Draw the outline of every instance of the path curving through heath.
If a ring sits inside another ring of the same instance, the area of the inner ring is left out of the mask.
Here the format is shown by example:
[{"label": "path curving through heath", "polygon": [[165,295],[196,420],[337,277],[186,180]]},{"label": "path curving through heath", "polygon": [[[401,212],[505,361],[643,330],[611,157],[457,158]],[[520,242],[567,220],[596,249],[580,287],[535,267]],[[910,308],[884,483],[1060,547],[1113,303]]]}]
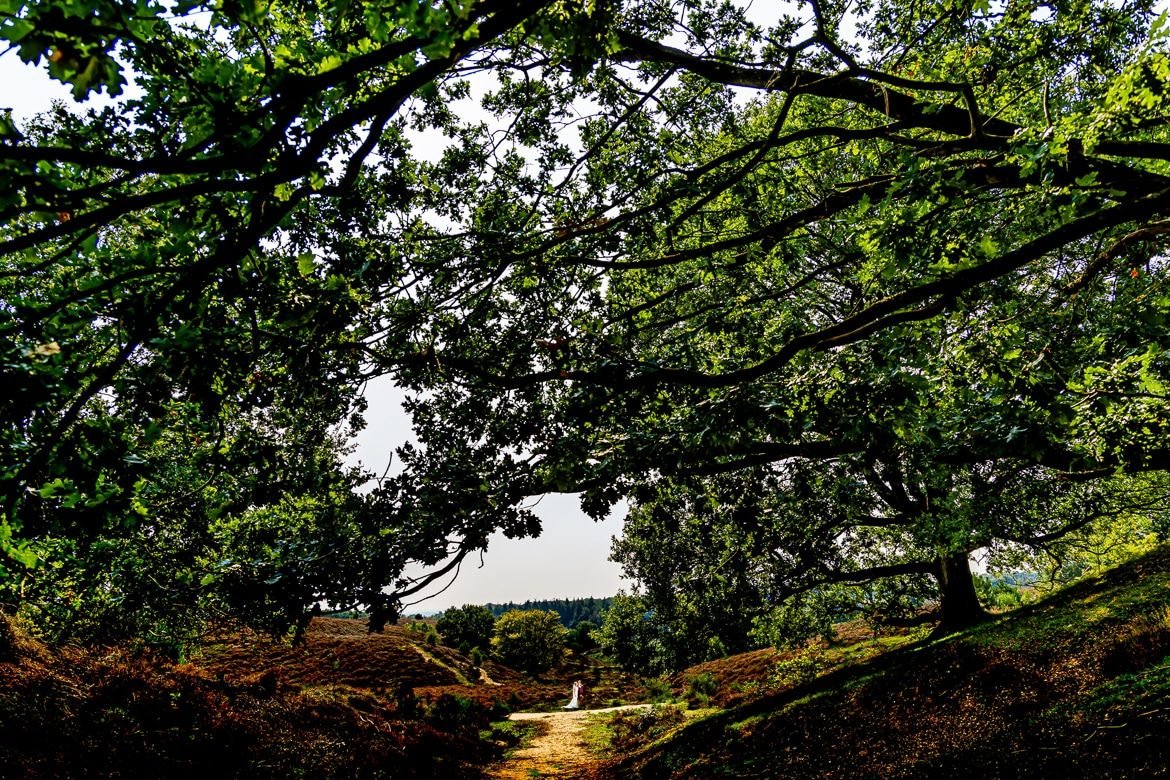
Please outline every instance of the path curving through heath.
[{"label": "path curving through heath", "polygon": [[596,766],[598,761],[583,744],[581,733],[589,717],[595,714],[634,709],[650,709],[649,703],[590,710],[566,710],[553,712],[513,713],[508,718],[514,721],[540,721],[545,728],[525,748],[517,750],[506,760],[490,770],[487,776],[493,780],[531,780],[535,778],[556,778],[567,780],[580,777]]}]

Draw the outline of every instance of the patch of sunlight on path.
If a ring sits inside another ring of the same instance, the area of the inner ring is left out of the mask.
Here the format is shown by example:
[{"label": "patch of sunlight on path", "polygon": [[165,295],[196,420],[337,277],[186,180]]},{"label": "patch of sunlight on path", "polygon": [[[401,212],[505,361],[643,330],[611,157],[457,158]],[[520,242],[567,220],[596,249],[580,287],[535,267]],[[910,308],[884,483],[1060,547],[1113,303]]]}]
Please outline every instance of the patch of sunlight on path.
[{"label": "patch of sunlight on path", "polygon": [[531,780],[535,777],[559,778],[569,780],[594,767],[599,761],[582,742],[581,733],[590,717],[598,714],[624,710],[650,709],[652,705],[640,704],[598,709],[527,713],[523,712],[510,714],[509,721],[540,721],[545,729],[525,748],[516,751],[504,762],[489,770],[487,777],[493,780]]}]

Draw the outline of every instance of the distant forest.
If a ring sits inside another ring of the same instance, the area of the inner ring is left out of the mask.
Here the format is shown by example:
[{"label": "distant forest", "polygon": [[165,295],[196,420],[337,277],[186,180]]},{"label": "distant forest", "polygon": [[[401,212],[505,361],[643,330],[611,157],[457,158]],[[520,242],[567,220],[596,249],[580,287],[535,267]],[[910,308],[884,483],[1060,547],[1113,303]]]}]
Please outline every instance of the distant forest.
[{"label": "distant forest", "polygon": [[514,610],[551,610],[557,612],[563,625],[571,629],[581,622],[588,621],[600,626],[602,613],[612,605],[613,599],[588,597],[579,599],[561,599],[526,601],[522,604],[512,603],[496,604],[490,603],[483,605],[497,617],[506,612]]}]

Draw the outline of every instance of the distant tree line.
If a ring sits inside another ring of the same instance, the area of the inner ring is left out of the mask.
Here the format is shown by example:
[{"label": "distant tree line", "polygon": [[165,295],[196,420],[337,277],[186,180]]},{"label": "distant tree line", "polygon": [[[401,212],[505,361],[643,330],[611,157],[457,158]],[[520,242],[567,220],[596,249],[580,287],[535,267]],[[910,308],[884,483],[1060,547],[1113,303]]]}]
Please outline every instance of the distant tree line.
[{"label": "distant tree line", "polygon": [[600,626],[603,613],[613,605],[613,597],[602,598],[589,597],[576,599],[529,600],[519,604],[510,602],[502,604],[489,603],[484,605],[496,617],[510,611],[523,610],[555,611],[559,616],[562,624],[567,628],[574,628],[578,623],[589,622]]}]

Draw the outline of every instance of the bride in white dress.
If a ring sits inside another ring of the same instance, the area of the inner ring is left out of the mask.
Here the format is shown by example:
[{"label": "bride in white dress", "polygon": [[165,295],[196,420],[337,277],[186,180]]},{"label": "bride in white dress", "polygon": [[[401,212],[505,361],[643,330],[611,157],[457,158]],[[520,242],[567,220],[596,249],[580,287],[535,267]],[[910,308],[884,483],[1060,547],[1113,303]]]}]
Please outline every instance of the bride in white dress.
[{"label": "bride in white dress", "polygon": [[579,681],[574,681],[572,688],[572,696],[569,704],[564,707],[564,709],[578,709],[580,705],[579,702],[579,694],[584,685]]}]

